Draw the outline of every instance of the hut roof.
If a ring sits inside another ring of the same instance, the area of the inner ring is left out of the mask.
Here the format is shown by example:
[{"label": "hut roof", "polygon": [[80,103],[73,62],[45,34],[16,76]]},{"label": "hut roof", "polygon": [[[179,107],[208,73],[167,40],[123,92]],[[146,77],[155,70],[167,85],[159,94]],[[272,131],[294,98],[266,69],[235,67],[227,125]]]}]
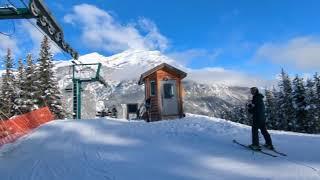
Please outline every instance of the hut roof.
[{"label": "hut roof", "polygon": [[144,83],[144,79],[148,76],[161,69],[165,68],[169,69],[169,70],[174,72],[182,79],[186,77],[187,75],[188,74],[184,72],[166,63],[163,63],[157,66],[152,69],[149,70],[141,75],[138,83],[140,85]]}]

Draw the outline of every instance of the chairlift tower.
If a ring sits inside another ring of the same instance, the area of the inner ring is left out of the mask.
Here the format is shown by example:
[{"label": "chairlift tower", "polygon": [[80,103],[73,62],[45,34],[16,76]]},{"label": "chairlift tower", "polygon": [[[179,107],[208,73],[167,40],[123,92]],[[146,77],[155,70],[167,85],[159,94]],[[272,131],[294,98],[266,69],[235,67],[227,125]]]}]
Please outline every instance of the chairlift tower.
[{"label": "chairlift tower", "polygon": [[73,118],[76,119],[81,119],[81,111],[82,97],[81,93],[82,89],[82,83],[89,82],[99,82],[105,86],[107,86],[107,84],[104,80],[100,75],[101,67],[101,63],[83,64],[79,64],[74,61],[73,62],[72,69],[73,69],[72,73],[72,77],[73,87],[72,86],[73,92]]},{"label": "chairlift tower", "polygon": [[0,7],[0,20],[13,19],[36,19],[37,25],[49,38],[53,41],[64,51],[71,55],[74,59],[78,59],[78,52],[73,49],[69,44],[65,42],[64,38],[64,34],[62,29],[55,19],[52,14],[42,0],[30,0],[28,5],[25,4],[26,7],[22,8],[18,8],[12,5],[7,5],[3,7]]}]

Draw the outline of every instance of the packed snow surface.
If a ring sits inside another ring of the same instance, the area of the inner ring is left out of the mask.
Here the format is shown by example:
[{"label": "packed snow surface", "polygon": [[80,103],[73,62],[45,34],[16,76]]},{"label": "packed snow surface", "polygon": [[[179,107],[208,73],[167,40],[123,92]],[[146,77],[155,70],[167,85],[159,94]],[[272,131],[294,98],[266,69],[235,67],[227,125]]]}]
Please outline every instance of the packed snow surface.
[{"label": "packed snow surface", "polygon": [[258,153],[255,153],[233,143],[232,139],[236,139],[244,143],[250,143],[250,127],[218,119],[194,115],[189,115],[185,118],[180,120],[174,120],[151,123],[110,119],[78,120],[70,120],[54,121],[42,126],[30,134],[17,141],[16,143],[7,145],[0,148],[0,180],[27,180],[106,180],[162,180],[195,179],[199,180],[234,179],[240,180],[263,179],[279,179],[298,180],[309,179],[320,180],[320,158],[319,154],[320,146],[320,136],[275,131],[271,131],[274,143],[278,150],[287,153],[289,157],[272,157]]}]

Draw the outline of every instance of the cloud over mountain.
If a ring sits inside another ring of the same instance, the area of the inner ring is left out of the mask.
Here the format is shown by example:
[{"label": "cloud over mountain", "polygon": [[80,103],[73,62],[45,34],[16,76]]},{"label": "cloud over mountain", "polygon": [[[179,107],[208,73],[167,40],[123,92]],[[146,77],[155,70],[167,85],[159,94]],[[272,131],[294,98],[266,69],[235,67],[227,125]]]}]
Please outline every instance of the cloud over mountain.
[{"label": "cloud over mountain", "polygon": [[275,64],[286,65],[294,66],[295,68],[303,70],[318,69],[320,68],[320,38],[312,36],[306,36],[304,37],[299,37],[293,38],[285,42],[274,42],[266,43],[259,47],[256,53],[254,58],[259,60],[263,60],[270,61]]},{"label": "cloud over mountain", "polygon": [[159,31],[155,23],[150,20],[145,18],[141,18],[136,22],[125,24],[123,24],[116,19],[112,14],[93,5],[85,4],[81,4],[73,7],[73,11],[70,13],[64,16],[64,21],[71,24],[76,25],[81,28],[81,38],[84,43],[90,47],[96,49],[104,50],[110,52],[118,52],[129,49],[160,50],[165,50],[168,46],[168,39],[163,35]]}]

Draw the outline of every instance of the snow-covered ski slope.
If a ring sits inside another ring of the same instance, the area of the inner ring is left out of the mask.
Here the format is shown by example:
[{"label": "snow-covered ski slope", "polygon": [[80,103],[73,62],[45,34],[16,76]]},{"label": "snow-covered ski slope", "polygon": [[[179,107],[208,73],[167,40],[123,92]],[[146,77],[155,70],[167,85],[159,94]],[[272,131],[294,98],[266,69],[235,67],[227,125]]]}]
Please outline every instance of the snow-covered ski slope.
[{"label": "snow-covered ski slope", "polygon": [[55,121],[42,126],[30,134],[24,137],[15,143],[0,148],[0,180],[106,180],[166,180],[195,179],[199,180],[234,179],[240,180],[263,179],[279,179],[298,180],[309,179],[320,180],[320,135],[309,135],[285,132],[271,131],[275,146],[280,150],[287,153],[289,157],[272,157],[249,151],[233,143],[231,139],[235,138],[241,142],[250,143],[250,127],[218,119],[194,115],[189,115],[181,120],[164,121],[152,123],[107,119],[85,120],[78,121],[72,120]]}]

